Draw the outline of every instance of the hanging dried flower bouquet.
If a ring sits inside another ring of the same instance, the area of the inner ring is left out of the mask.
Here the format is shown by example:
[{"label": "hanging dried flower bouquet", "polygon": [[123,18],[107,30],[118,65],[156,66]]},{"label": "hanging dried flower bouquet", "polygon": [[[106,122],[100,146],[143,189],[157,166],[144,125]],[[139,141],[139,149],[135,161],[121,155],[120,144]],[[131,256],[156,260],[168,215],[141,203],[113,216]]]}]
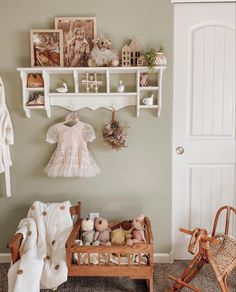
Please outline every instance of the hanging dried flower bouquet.
[{"label": "hanging dried flower bouquet", "polygon": [[113,110],[112,114],[112,118],[110,122],[106,124],[103,130],[103,136],[105,143],[111,147],[111,148],[116,150],[120,150],[124,147],[127,147],[126,143],[127,133],[126,129],[127,127],[116,120],[115,114],[115,110]]}]

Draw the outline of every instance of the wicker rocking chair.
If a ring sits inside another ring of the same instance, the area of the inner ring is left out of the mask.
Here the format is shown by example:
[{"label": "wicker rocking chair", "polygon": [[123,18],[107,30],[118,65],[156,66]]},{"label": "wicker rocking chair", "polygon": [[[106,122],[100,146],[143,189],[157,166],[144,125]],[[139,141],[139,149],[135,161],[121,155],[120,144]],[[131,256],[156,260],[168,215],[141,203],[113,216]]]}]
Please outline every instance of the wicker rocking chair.
[{"label": "wicker rocking chair", "polygon": [[[192,290],[198,292],[202,291],[190,284],[191,281],[198,273],[206,263],[210,264],[215,274],[220,287],[222,292],[228,292],[227,283],[227,277],[230,272],[236,267],[236,240],[232,237],[228,235],[229,230],[230,216],[232,212],[236,216],[236,209],[232,207],[228,206],[224,206],[219,209],[216,215],[213,228],[212,235],[208,236],[207,230],[201,228],[197,228],[192,231],[181,228],[180,227],[180,231],[185,233],[191,235],[190,243],[188,249],[189,252],[196,255],[182,274],[179,278],[169,275],[167,277],[176,282],[172,287],[168,289],[169,292],[181,290],[183,287],[187,287]],[[217,225],[222,211],[226,210],[226,218],[225,229],[224,234],[216,234]]]}]

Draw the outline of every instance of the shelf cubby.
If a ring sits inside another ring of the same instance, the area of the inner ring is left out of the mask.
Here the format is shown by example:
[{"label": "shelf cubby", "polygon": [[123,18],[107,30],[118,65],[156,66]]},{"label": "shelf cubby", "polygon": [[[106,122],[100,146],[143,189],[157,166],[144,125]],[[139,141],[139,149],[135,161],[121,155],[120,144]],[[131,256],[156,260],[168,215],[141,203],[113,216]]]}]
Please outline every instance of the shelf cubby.
[{"label": "shelf cubby", "polygon": [[66,93],[71,93],[75,92],[75,86],[74,81],[73,74],[69,73],[71,72],[67,72],[64,74],[51,74],[47,77],[50,79],[49,85],[50,83],[49,92],[50,93],[57,93],[57,88],[62,87],[62,83],[64,82],[66,83],[68,87],[68,92]]},{"label": "shelf cubby", "polygon": [[128,73],[130,74],[124,73],[112,73],[114,74],[110,74],[110,92],[113,93],[117,93],[118,86],[120,85],[120,82],[121,80],[124,86],[124,93],[136,92],[136,74],[134,73]]}]

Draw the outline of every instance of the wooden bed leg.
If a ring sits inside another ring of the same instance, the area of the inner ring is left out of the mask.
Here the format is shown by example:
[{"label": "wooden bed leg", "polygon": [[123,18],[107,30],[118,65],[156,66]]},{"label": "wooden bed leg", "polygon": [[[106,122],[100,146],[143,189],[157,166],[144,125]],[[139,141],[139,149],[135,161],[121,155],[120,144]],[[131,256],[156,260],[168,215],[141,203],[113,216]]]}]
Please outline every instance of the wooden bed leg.
[{"label": "wooden bed leg", "polygon": [[154,291],[153,278],[150,278],[146,280],[147,284],[147,288],[148,292],[153,292]]},{"label": "wooden bed leg", "polygon": [[147,291],[149,290],[149,279],[146,279]]}]

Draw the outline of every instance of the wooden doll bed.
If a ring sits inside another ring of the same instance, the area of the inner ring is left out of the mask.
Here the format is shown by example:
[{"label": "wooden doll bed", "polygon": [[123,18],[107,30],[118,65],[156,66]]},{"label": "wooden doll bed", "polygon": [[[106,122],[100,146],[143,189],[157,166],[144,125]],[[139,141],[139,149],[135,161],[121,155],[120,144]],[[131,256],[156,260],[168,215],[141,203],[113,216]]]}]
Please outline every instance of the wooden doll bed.
[{"label": "wooden doll bed", "polygon": [[[68,276],[88,276],[97,277],[101,276],[106,277],[128,277],[131,279],[145,279],[147,283],[148,291],[153,292],[153,239],[150,221],[146,216],[145,219],[145,235],[148,243],[134,244],[132,247],[128,246],[85,246],[77,245],[75,241],[79,238],[82,219],[81,218],[81,203],[79,202],[77,206],[70,207],[70,211],[72,218],[76,217],[76,222],[70,235],[66,243],[66,260],[68,268]],[[19,250],[23,238],[21,233],[15,235],[11,241],[6,245],[10,250],[13,265],[20,258],[20,254]],[[88,262],[85,264],[80,262],[81,255],[88,254]],[[91,254],[96,254],[98,261],[96,265],[90,262]],[[118,261],[116,265],[110,260],[113,254],[117,254]],[[109,226],[112,230],[118,226],[118,222],[113,222]],[[127,259],[127,264],[122,264],[121,259],[124,253]],[[147,258],[147,263],[145,264],[141,263],[141,258],[144,254]],[[105,253],[107,256],[107,262],[105,263],[100,260]],[[137,260],[138,261],[134,263],[131,259],[135,253]],[[77,256],[77,261],[74,260],[75,253]]]}]

